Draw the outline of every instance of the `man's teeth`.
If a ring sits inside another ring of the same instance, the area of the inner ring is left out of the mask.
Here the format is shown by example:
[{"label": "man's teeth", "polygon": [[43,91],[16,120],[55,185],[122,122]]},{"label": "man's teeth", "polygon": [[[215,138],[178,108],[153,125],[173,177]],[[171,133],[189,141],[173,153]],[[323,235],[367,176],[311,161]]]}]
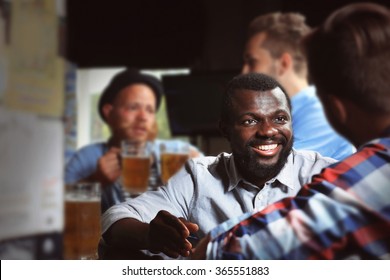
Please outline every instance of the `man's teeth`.
[{"label": "man's teeth", "polygon": [[262,145],[258,146],[259,151],[260,150],[264,150],[266,151],[275,149],[278,145],[277,144],[274,144],[270,145]]}]

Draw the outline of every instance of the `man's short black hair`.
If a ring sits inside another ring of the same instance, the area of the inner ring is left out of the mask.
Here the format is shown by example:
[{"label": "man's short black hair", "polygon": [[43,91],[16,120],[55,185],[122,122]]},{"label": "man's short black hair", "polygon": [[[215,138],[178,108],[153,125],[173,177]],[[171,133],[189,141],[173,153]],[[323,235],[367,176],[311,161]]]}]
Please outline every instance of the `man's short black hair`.
[{"label": "man's short black hair", "polygon": [[291,112],[291,101],[288,95],[283,87],[273,78],[267,75],[259,73],[250,73],[246,74],[242,74],[235,77],[228,83],[224,94],[222,100],[221,115],[220,120],[227,122],[231,113],[230,109],[232,105],[232,95],[238,90],[250,90],[263,92],[272,90],[276,88],[280,88],[284,94],[287,100],[288,107]]},{"label": "man's short black hair", "polygon": [[116,74],[105,89],[101,95],[99,100],[98,107],[99,114],[103,121],[105,121],[104,115],[102,109],[105,104],[113,104],[114,100],[120,91],[128,86],[138,83],[144,84],[150,87],[153,91],[155,95],[156,99],[156,109],[158,109],[160,104],[163,93],[163,87],[160,81],[156,78],[150,75],[140,73],[138,69],[132,68],[131,69],[127,69]]}]

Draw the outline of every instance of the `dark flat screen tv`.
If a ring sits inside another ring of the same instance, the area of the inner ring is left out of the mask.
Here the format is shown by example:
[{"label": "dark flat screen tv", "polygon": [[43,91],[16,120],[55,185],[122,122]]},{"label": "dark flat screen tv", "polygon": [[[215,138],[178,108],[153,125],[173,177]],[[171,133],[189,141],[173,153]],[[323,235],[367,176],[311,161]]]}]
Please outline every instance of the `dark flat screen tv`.
[{"label": "dark flat screen tv", "polygon": [[163,76],[162,80],[167,104],[167,110],[172,136],[196,136],[200,135],[215,136],[220,136],[218,128],[218,122],[220,110],[221,97],[227,84],[237,73],[218,73],[212,73],[170,76]]}]

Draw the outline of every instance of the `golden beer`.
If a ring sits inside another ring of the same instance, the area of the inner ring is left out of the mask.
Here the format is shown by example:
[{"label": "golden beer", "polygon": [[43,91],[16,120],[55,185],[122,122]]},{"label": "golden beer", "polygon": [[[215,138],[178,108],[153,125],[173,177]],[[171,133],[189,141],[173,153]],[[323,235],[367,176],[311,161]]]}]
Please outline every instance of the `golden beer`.
[{"label": "golden beer", "polygon": [[177,173],[187,160],[189,159],[189,155],[186,153],[162,153],[161,156],[161,165],[162,173],[161,178],[164,184],[176,173]]},{"label": "golden beer", "polygon": [[64,247],[64,259],[97,259],[97,250],[99,241],[101,234],[101,224],[100,220],[101,210],[101,206],[100,197],[98,198],[90,198],[86,199],[74,198],[66,199],[65,204],[65,226],[63,243]]},{"label": "golden beer", "polygon": [[148,185],[150,173],[150,166],[151,162],[150,157],[140,157],[136,156],[124,157],[122,155],[122,183],[124,190],[132,194],[136,194],[144,192],[148,189]]}]

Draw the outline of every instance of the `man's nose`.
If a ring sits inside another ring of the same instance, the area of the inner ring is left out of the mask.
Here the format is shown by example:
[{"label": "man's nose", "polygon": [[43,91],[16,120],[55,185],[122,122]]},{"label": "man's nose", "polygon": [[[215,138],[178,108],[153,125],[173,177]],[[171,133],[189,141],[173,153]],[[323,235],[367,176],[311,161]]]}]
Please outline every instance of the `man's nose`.
[{"label": "man's nose", "polygon": [[263,122],[259,123],[257,131],[257,135],[261,137],[265,137],[270,138],[274,136],[278,133],[278,131],[271,122],[267,121],[265,122]]},{"label": "man's nose", "polygon": [[148,119],[149,114],[147,110],[146,109],[142,109],[142,107],[138,112],[137,116],[138,116],[139,119],[144,120]]}]

